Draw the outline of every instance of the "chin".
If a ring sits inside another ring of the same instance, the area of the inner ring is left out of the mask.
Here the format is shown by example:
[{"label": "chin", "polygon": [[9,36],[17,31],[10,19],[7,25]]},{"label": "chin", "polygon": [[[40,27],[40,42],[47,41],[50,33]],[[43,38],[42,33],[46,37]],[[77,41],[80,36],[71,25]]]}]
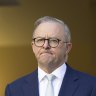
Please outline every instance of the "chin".
[{"label": "chin", "polygon": [[39,60],[40,65],[41,64],[51,64],[53,62],[52,58],[48,58],[44,59],[45,58]]}]

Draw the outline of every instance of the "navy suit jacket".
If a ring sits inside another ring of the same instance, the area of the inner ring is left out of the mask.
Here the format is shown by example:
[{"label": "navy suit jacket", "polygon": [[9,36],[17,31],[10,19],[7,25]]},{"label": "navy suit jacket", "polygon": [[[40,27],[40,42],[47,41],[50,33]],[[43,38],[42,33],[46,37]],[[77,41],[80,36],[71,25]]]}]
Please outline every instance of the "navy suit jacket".
[{"label": "navy suit jacket", "polygon": [[[61,88],[58,96],[96,96],[96,78],[88,75],[84,73],[77,71],[73,69],[67,65],[67,70],[61,86]],[[5,96],[39,96],[39,91],[38,76],[38,72],[37,70],[32,73],[19,79],[8,85],[7,85],[5,93]]]}]

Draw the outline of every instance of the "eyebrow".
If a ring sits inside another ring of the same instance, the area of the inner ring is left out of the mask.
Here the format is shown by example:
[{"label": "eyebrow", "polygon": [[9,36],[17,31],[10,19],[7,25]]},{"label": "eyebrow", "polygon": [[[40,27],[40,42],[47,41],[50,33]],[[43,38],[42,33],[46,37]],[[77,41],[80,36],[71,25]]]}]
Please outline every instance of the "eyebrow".
[{"label": "eyebrow", "polygon": [[44,38],[49,39],[60,39],[56,37],[48,37],[48,38],[40,36],[37,36],[32,38],[42,38],[46,39]]}]

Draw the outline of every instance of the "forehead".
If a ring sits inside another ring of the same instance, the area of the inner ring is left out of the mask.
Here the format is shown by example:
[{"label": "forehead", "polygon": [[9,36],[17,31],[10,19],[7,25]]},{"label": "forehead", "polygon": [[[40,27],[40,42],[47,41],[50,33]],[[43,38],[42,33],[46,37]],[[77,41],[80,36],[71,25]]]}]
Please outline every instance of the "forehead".
[{"label": "forehead", "polygon": [[59,38],[57,37],[61,38],[64,37],[64,26],[58,23],[52,22],[46,22],[42,23],[36,28],[34,33],[34,37],[47,37],[45,38],[51,37],[55,37]]}]

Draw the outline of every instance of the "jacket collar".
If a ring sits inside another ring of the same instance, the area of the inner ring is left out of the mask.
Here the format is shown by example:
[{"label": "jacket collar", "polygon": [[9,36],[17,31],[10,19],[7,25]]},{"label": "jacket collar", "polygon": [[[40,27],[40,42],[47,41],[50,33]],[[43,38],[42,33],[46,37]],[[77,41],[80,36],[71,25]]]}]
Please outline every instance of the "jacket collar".
[{"label": "jacket collar", "polygon": [[[79,84],[78,83],[79,79],[78,81],[79,77],[76,71],[71,68],[66,64],[67,66],[67,68],[64,79],[63,80],[61,88],[59,94],[59,96],[73,96],[73,94],[77,89]],[[70,89],[70,93],[69,91]]]},{"label": "jacket collar", "polygon": [[35,71],[31,74],[28,76],[27,77],[26,79],[25,77],[25,82],[23,86],[23,96],[39,96],[39,89],[38,85],[39,87],[38,80],[38,74],[37,70]]}]

